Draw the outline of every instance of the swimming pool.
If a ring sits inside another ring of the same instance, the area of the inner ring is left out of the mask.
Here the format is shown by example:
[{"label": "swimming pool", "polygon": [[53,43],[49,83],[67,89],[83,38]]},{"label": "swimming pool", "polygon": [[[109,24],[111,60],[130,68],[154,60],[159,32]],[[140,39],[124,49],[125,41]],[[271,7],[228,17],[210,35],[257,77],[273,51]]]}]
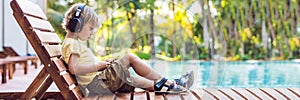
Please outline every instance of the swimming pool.
[{"label": "swimming pool", "polygon": [[161,61],[154,61],[146,62],[149,64],[156,70],[163,75],[171,79],[178,78],[182,74],[190,70],[194,70],[195,74],[195,82],[193,86],[194,88],[217,87],[276,87],[300,87],[300,61],[295,61],[288,60],[284,61],[247,61],[225,62],[221,62],[207,61],[203,62],[197,61],[173,62]]}]

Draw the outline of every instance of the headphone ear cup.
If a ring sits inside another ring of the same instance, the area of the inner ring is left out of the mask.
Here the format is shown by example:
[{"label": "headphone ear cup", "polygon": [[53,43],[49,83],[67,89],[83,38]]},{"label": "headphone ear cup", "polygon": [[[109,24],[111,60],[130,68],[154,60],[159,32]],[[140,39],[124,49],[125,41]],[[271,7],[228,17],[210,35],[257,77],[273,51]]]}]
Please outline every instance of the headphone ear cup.
[{"label": "headphone ear cup", "polygon": [[72,32],[80,32],[83,26],[82,23],[83,23],[81,19],[79,18],[74,18],[70,19],[70,20],[67,28]]},{"label": "headphone ear cup", "polygon": [[78,18],[78,22],[76,26],[76,32],[80,32],[82,30],[83,26],[83,20],[80,18]]}]

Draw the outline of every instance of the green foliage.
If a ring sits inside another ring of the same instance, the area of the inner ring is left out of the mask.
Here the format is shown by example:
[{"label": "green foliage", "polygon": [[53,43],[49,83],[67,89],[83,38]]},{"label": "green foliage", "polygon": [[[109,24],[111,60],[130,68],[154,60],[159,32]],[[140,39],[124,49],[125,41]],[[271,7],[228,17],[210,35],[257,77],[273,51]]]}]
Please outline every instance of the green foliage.
[{"label": "green foliage", "polygon": [[58,33],[61,39],[64,39],[64,37],[66,33],[61,24],[63,20],[64,17],[62,13],[61,15],[61,13],[56,11],[53,9],[48,9],[47,12],[48,12],[47,16],[49,21],[51,22],[53,27],[55,28],[55,32]]},{"label": "green foliage", "polygon": [[[103,27],[97,32],[96,37],[92,44],[96,44],[95,49],[111,48],[115,51],[105,51],[105,55],[115,52],[124,48],[132,48],[145,47],[155,40],[148,34],[155,34],[157,44],[155,48],[155,53],[160,55],[164,58],[175,58],[180,56],[180,59],[202,59],[209,60],[211,56],[218,55],[223,55],[231,60],[267,59],[277,58],[292,59],[300,58],[300,44],[299,39],[300,35],[297,30],[299,23],[298,12],[297,12],[299,1],[295,0],[237,0],[203,0],[201,4],[204,8],[197,8],[204,11],[196,13],[189,11],[193,4],[199,4],[198,0],[186,0],[186,2],[180,2],[179,0],[161,1],[161,3],[168,2],[162,7],[155,4],[159,0],[145,0],[145,2],[140,2],[141,0],[121,0],[116,1],[110,0],[95,0],[97,13],[104,15],[107,19],[102,23]],[[67,2],[65,6],[58,2],[62,0],[49,0],[48,7],[47,16],[58,34],[63,38],[65,33],[61,26],[63,15],[67,8],[74,3],[81,2],[92,6],[92,0],[72,0],[75,2]],[[141,52],[143,48],[135,54],[144,59],[151,59],[151,54]],[[153,14],[155,19],[151,21],[151,14]],[[207,27],[201,27],[206,23]],[[207,32],[205,37],[204,29]],[[268,34],[263,36],[262,33]],[[215,8],[216,12],[213,12]],[[159,37],[160,41],[157,40]]]},{"label": "green foliage", "polygon": [[247,54],[246,54],[242,56],[241,59],[242,60],[249,60],[250,58],[251,57]]},{"label": "green foliage", "polygon": [[201,45],[198,47],[199,51],[199,58],[197,59],[207,60],[209,57],[208,53],[208,49],[204,47],[206,46],[202,45]]},{"label": "green foliage", "polygon": [[151,58],[151,54],[147,53],[143,53],[143,52],[136,51],[135,53],[138,57],[142,59],[149,60]]}]

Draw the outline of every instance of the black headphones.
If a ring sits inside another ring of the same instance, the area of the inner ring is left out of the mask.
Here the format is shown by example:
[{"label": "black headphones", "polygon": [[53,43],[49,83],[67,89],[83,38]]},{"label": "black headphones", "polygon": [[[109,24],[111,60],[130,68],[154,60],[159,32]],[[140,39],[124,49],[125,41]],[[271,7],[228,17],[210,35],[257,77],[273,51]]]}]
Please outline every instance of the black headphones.
[{"label": "black headphones", "polygon": [[70,19],[69,24],[68,22],[67,28],[72,32],[80,32],[81,31],[83,26],[83,21],[81,17],[80,19],[80,14],[84,9],[85,5],[83,3],[81,6],[80,4],[74,14],[74,17]]}]

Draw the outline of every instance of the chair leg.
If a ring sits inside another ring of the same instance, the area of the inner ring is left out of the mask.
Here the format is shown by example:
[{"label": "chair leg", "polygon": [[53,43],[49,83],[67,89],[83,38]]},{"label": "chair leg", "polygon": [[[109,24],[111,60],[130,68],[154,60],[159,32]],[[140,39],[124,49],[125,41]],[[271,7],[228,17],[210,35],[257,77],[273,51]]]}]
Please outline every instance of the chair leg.
[{"label": "chair leg", "polygon": [[7,70],[6,64],[2,64],[4,65],[0,65],[0,68],[1,66],[3,71],[2,74],[2,83],[6,83],[6,78],[7,74],[6,70]]},{"label": "chair leg", "polygon": [[24,64],[24,74],[27,74],[28,72],[28,65],[27,61],[23,61],[22,63]]},{"label": "chair leg", "polygon": [[24,66],[23,70],[24,68],[24,72],[25,76],[28,72],[28,61],[27,60],[25,61],[19,61],[12,66],[16,67],[14,66],[17,64],[21,66]]},{"label": "chair leg", "polygon": [[53,81],[50,76],[50,75],[47,71],[45,67],[44,67],[36,77],[34,80],[26,90],[24,94],[22,95],[20,99],[23,100],[28,100],[39,95],[43,95],[45,92],[50,86]]},{"label": "chair leg", "polygon": [[38,66],[38,64],[37,60],[33,60],[31,61],[35,68],[36,70]]},{"label": "chair leg", "polygon": [[45,94],[46,92],[46,91],[53,82],[52,78],[51,78],[49,74],[49,77],[44,81],[44,85],[43,85],[39,88],[39,92],[37,92],[36,97],[37,100],[41,100]]},{"label": "chair leg", "polygon": [[6,65],[8,69],[8,73],[9,79],[12,79],[13,77],[13,73],[14,75],[15,67],[14,69],[15,65],[14,67],[15,64],[11,63],[10,63],[6,64]]}]

